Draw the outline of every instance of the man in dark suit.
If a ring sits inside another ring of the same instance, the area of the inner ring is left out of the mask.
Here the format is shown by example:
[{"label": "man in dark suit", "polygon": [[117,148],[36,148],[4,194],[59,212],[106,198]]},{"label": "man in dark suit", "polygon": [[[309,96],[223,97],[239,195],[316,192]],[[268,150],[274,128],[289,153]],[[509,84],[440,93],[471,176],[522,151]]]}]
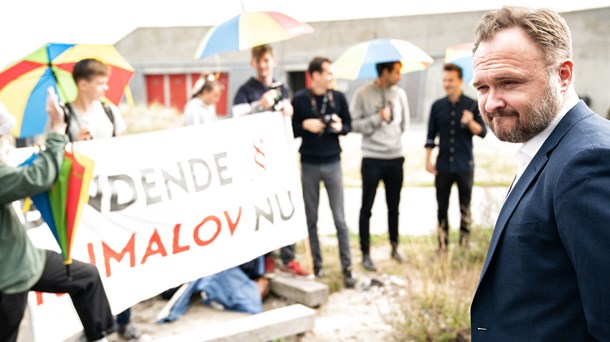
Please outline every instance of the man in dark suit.
[{"label": "man in dark suit", "polygon": [[554,11],[506,7],[486,14],[477,25],[474,59],[474,85],[477,90],[481,114],[490,128],[500,140],[523,144],[517,155],[519,163],[517,175],[499,215],[471,309],[472,341],[610,341],[610,189],[610,123],[591,111],[577,96],[573,86],[574,68],[569,28],[563,19]]}]

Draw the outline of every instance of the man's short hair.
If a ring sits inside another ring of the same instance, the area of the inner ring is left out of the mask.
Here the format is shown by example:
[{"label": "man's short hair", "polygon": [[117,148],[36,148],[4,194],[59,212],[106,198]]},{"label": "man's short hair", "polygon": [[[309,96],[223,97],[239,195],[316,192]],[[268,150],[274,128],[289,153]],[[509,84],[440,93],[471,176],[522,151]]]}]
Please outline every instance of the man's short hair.
[{"label": "man's short hair", "polygon": [[75,82],[78,83],[79,80],[84,80],[91,81],[92,78],[96,76],[109,76],[109,68],[105,64],[98,60],[91,58],[83,59],[76,63],[73,69],[72,75]]},{"label": "man's short hair", "polygon": [[476,37],[473,51],[475,53],[480,43],[490,41],[495,37],[497,33],[506,29],[515,28],[521,28],[526,34],[536,45],[539,49],[545,61],[549,66],[557,63],[563,59],[572,59],[572,47],[570,30],[566,22],[557,12],[546,9],[531,9],[520,7],[503,7],[503,8],[486,13],[476,26],[475,33]]},{"label": "man's short hair", "polygon": [[331,64],[332,62],[329,58],[325,57],[314,57],[310,62],[308,68],[308,72],[310,76],[315,72],[319,72],[320,74],[323,70],[323,67],[322,67],[324,63],[328,63]]},{"label": "man's short hair", "polygon": [[261,45],[253,47],[251,51],[251,55],[252,59],[259,59],[263,57],[267,53],[274,57],[273,49],[270,45],[266,44],[263,45]]},{"label": "man's short hair", "polygon": [[451,63],[448,63],[444,65],[443,69],[445,72],[456,71],[458,74],[459,79],[462,79],[463,77],[463,70],[459,65]]},{"label": "man's short hair", "polygon": [[402,68],[402,63],[399,61],[391,61],[389,62],[377,63],[376,66],[377,75],[380,76],[382,75],[383,71],[384,70],[388,70],[386,71],[391,72],[393,69],[395,64],[400,64]]}]

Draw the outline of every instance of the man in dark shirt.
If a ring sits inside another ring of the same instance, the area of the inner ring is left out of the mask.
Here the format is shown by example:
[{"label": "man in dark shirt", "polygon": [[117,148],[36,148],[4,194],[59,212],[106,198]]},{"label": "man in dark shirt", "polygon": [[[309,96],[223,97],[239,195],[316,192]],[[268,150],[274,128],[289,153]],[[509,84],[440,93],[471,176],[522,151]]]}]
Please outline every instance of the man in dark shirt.
[{"label": "man in dark shirt", "polygon": [[[461,218],[459,244],[467,247],[471,220],[470,206],[474,175],[474,167],[472,137],[476,134],[483,138],[486,134],[486,128],[478,110],[477,102],[462,93],[463,73],[461,67],[454,64],[445,64],[443,75],[443,85],[447,96],[434,102],[431,109],[426,145],[426,170],[435,175],[435,183],[438,206],[438,221],[439,249],[444,252],[447,248],[449,227],[448,220],[448,211],[449,199],[452,185],[456,182],[458,187]],[[436,145],[435,141],[437,136],[439,137],[439,151],[435,167],[431,161],[431,151]]]},{"label": "man in dark shirt", "polygon": [[[288,88],[285,84],[276,81],[273,77],[275,65],[275,59],[271,45],[260,45],[251,49],[251,65],[257,74],[240,86],[234,98],[232,109],[233,118],[268,111],[280,111],[289,116],[293,115],[293,109],[289,99],[289,93]],[[280,249],[280,258],[282,262],[280,270],[301,276],[308,276],[309,272],[302,268],[300,264],[295,260],[295,244],[285,246]],[[264,267],[266,276],[271,276],[275,270],[275,263],[273,253],[268,253],[264,259]],[[257,261],[250,262],[241,266],[247,269],[253,268],[258,269]],[[251,272],[246,271],[247,274],[256,274]]]},{"label": "man in dark shirt", "polygon": [[342,93],[331,89],[334,79],[331,67],[331,62],[328,58],[316,57],[309,63],[308,72],[312,81],[310,89],[305,89],[298,92],[293,99],[294,115],[292,121],[295,137],[302,137],[302,143],[300,148],[301,158],[301,175],[309,237],[313,256],[314,272],[317,277],[323,276],[322,259],[318,237],[317,228],[320,182],[323,182],[328,195],[339,242],[339,251],[345,286],[349,288],[354,287],[356,282],[351,273],[351,259],[348,233],[344,215],[344,199],[342,175],[340,160],[341,148],[339,142],[339,135],[346,135],[351,129],[351,121],[348,105],[345,97]]},{"label": "man in dark shirt", "polygon": [[241,85],[236,94],[233,101],[232,112],[233,117],[237,117],[267,111],[281,111],[286,115],[291,116],[293,112],[289,99],[289,94],[288,87],[281,82],[277,82],[273,77],[274,68],[276,63],[271,45],[262,45],[252,48],[251,66],[257,74]]}]

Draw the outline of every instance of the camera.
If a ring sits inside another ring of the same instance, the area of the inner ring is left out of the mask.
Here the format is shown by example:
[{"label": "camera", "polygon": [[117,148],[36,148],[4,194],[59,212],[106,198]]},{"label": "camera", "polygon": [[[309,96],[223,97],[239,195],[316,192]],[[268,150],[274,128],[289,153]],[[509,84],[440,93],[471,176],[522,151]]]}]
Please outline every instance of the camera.
[{"label": "camera", "polygon": [[338,133],[331,125],[332,123],[337,121],[338,117],[339,118],[337,114],[333,113],[328,113],[330,114],[323,114],[321,118],[326,127],[325,128],[324,133]]},{"label": "camera", "polygon": [[283,97],[282,91],[283,89],[283,82],[279,81],[278,82],[274,82],[269,88],[275,90],[276,94],[274,100],[273,109],[277,111],[281,110],[282,104],[281,104]]}]

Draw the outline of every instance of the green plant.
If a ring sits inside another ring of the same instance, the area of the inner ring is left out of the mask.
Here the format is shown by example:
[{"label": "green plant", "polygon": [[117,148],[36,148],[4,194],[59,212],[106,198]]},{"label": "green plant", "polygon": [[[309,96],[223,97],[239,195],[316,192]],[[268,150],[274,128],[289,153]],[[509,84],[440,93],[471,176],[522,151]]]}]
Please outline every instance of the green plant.
[{"label": "green plant", "polygon": [[[471,235],[470,248],[466,249],[451,244],[448,253],[437,253],[437,241],[435,235],[407,239],[405,250],[409,261],[408,269],[404,273],[407,283],[405,294],[394,307],[396,311],[386,319],[394,328],[397,340],[414,341],[460,341],[469,340],[470,330],[470,305],[484,261],[491,232],[491,229],[474,229]],[[451,235],[451,241],[457,241],[457,234]]]}]

